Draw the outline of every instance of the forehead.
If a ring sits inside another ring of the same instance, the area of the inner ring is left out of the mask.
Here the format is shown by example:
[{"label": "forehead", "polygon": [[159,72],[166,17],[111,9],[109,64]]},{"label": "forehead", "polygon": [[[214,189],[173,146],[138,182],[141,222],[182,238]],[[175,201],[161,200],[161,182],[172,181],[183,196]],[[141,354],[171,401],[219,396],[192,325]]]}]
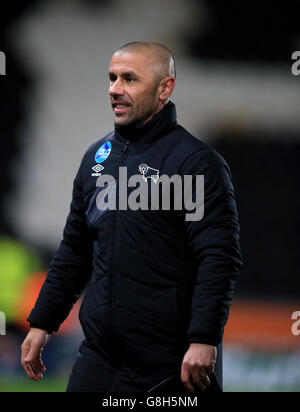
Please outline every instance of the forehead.
[{"label": "forehead", "polygon": [[137,52],[134,51],[130,52],[116,52],[112,57],[110,63],[109,71],[114,73],[119,72],[119,73],[124,72],[134,72],[141,75],[144,75],[153,73],[153,68],[151,56],[149,56],[149,53]]}]

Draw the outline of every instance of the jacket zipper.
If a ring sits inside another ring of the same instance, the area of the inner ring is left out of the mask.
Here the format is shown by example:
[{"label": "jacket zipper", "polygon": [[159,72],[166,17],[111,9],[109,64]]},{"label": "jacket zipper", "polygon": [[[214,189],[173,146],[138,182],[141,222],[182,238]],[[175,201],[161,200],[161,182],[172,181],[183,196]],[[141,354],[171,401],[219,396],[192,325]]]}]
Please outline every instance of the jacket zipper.
[{"label": "jacket zipper", "polygon": [[124,153],[126,153],[129,145],[130,141],[127,140],[125,145],[122,150],[123,152],[123,156],[121,161],[121,165],[120,166],[124,165],[123,164],[124,158]]},{"label": "jacket zipper", "polygon": [[[113,298],[114,292],[113,288],[114,288],[113,278],[114,268],[113,270],[114,258],[114,250],[115,236],[116,220],[116,216],[117,208],[113,213],[113,217],[112,238],[111,261],[110,270],[110,287],[111,285],[110,292],[110,306],[111,304],[110,311],[110,320],[109,324],[110,328],[110,335],[113,336],[114,316],[114,311]],[[122,150],[122,158],[119,167],[123,166],[124,163],[127,156],[127,152],[130,141],[128,140],[127,140]],[[116,193],[116,208],[118,203],[118,202],[117,191]],[[118,191],[118,187],[115,190]]]}]

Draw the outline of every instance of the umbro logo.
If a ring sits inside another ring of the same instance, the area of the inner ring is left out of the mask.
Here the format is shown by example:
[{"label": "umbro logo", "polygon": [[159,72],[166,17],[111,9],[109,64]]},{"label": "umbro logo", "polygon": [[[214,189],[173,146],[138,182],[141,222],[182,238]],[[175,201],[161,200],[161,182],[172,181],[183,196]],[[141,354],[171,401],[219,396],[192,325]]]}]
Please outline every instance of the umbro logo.
[{"label": "umbro logo", "polygon": [[92,170],[96,173],[92,173],[91,176],[96,176],[96,177],[101,175],[100,171],[101,172],[104,168],[102,165],[98,164],[94,166],[93,165]]}]

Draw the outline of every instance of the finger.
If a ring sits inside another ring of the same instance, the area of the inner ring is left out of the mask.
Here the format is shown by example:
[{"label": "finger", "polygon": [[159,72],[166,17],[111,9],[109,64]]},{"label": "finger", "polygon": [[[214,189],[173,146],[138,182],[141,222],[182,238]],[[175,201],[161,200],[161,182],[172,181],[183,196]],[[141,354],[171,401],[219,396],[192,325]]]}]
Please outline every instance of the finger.
[{"label": "finger", "polygon": [[208,375],[212,375],[214,372],[215,366],[215,362],[212,362],[208,367],[207,365],[206,371],[207,369],[207,373]]},{"label": "finger", "polygon": [[187,366],[183,364],[181,371],[181,380],[185,388],[188,392],[194,392],[194,390],[193,386],[190,381],[190,374],[189,370]]},{"label": "finger", "polygon": [[23,346],[20,348],[22,349],[21,356],[21,364],[23,367],[26,373],[31,380],[33,378],[33,374],[31,369],[27,362],[25,362],[25,359],[28,354],[29,350],[30,349]]},{"label": "finger", "polygon": [[205,386],[209,386],[211,382],[210,381],[209,376],[205,373],[206,374],[202,374],[200,377],[200,378],[202,382]]},{"label": "finger", "polygon": [[185,388],[187,392],[195,392],[194,388],[189,379],[188,381],[184,381],[183,383]]},{"label": "finger", "polygon": [[[199,369],[199,367],[194,366],[194,368],[192,368],[192,378],[194,385],[195,385],[201,390],[199,391],[204,391],[206,388],[206,386],[202,379],[201,374],[201,369]],[[203,375],[203,372],[202,373]]]},{"label": "finger", "polygon": [[21,347],[21,363],[26,373],[30,379],[37,380],[42,378],[41,370],[44,370],[44,366],[41,360],[41,350],[40,345],[32,343],[31,340],[26,340]]},{"label": "finger", "polygon": [[43,372],[47,371],[46,370],[45,366],[42,360],[41,353],[42,353],[40,350],[40,353],[38,357],[36,358],[35,363],[36,361],[36,366],[38,369],[39,370]]},{"label": "finger", "polygon": [[24,362],[23,364],[22,362],[22,365],[26,373],[31,380],[33,378],[33,374],[31,369],[30,366],[29,364],[28,366],[28,364]]},{"label": "finger", "polygon": [[43,376],[42,372],[45,371],[45,368],[41,360],[41,354],[40,354],[31,362],[30,363],[31,369],[33,372],[34,376],[36,379],[40,379],[44,377]]},{"label": "finger", "polygon": [[35,375],[32,369],[31,364],[27,362],[26,365],[28,372],[29,370],[29,375],[30,379],[35,380],[36,380]]},{"label": "finger", "polygon": [[29,371],[29,376],[30,378],[35,380],[39,379],[40,376],[39,375],[40,372],[36,366],[34,362],[35,361],[29,362],[27,361],[25,362],[27,371]]},{"label": "finger", "polygon": [[42,376],[41,372],[36,371],[32,364],[28,364],[28,366],[30,369],[32,374],[32,378],[30,379],[34,379],[32,380],[37,381],[43,377],[43,374]]},{"label": "finger", "polygon": [[42,372],[46,372],[46,368],[42,360],[39,360],[38,366],[39,368]]},{"label": "finger", "polygon": [[31,368],[36,378],[41,378],[42,376],[41,369],[39,364],[38,359],[36,359],[30,363]]},{"label": "finger", "polygon": [[45,372],[46,370],[46,368],[42,360],[41,353],[40,354],[40,358],[39,359],[41,370]]},{"label": "finger", "polygon": [[24,355],[22,355],[22,360],[21,362],[24,369],[30,379],[32,379],[36,380],[42,377],[40,370],[40,366],[38,360],[39,359],[35,359],[30,362],[25,359],[28,359],[28,355],[26,354]]},{"label": "finger", "polygon": [[202,383],[206,386],[210,385],[210,380],[208,374],[209,374],[208,369],[210,368],[203,366],[199,368],[199,375]]}]

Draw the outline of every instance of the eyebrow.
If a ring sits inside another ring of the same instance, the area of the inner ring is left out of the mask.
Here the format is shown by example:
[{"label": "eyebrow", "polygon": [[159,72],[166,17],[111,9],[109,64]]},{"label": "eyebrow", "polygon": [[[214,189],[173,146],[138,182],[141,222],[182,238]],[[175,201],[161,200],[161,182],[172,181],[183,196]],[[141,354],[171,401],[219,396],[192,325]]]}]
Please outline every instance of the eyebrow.
[{"label": "eyebrow", "polygon": [[[120,76],[125,77],[131,77],[129,76],[138,77],[136,78],[140,77],[133,71],[128,71],[120,74],[122,75]],[[117,75],[113,72],[109,71],[109,74],[108,72],[110,79],[112,76],[116,76]]]}]

